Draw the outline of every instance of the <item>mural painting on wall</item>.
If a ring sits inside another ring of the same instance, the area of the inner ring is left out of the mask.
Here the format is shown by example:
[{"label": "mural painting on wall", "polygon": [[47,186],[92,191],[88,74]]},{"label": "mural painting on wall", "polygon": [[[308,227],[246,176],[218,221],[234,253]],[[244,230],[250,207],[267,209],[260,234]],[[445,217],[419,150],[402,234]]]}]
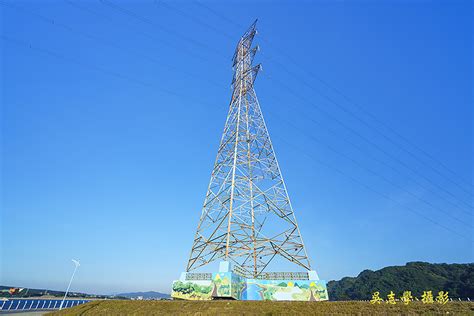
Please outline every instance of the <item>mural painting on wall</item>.
[{"label": "mural painting on wall", "polygon": [[232,298],[236,299],[238,300],[243,299],[243,292],[245,291],[246,287],[246,279],[234,273],[232,273],[232,281],[231,294]]},{"label": "mural painting on wall", "polygon": [[191,300],[208,300],[212,299],[211,296],[212,285],[211,281],[205,281],[187,282],[175,281],[173,284],[172,293],[171,295],[173,298]]},{"label": "mural painting on wall", "polygon": [[211,296],[214,297],[230,297],[231,293],[231,277],[230,273],[214,273],[212,283],[213,281],[213,287]]},{"label": "mural painting on wall", "polygon": [[220,272],[218,273],[212,273],[212,280],[177,281],[173,282],[172,297],[177,299],[196,300],[210,300],[214,298],[232,298],[238,300],[254,300],[295,301],[319,301],[328,300],[328,295],[326,286],[324,281],[312,280],[270,280],[248,279],[231,272]]},{"label": "mural painting on wall", "polygon": [[245,287],[245,279],[231,272],[220,272],[218,273],[214,273],[212,278],[213,286],[212,284],[213,289],[211,295],[213,297],[231,297],[235,299],[242,299],[242,292]]},{"label": "mural painting on wall", "polygon": [[327,300],[328,296],[326,287],[318,281],[304,280],[299,281],[283,280],[248,280],[246,290],[244,294],[247,300],[285,300],[292,301],[290,300],[305,301],[316,301]]}]

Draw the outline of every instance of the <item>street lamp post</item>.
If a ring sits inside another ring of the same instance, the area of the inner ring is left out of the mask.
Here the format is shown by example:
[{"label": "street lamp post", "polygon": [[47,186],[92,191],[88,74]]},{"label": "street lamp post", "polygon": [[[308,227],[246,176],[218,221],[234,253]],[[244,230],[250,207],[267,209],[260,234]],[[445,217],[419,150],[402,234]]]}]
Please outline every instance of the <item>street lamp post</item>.
[{"label": "street lamp post", "polygon": [[61,310],[68,293],[69,290],[73,279],[77,269],[80,265],[79,261],[72,259],[73,262],[75,266],[73,273],[69,282],[69,284],[66,291],[63,299],[60,305],[59,310]]}]

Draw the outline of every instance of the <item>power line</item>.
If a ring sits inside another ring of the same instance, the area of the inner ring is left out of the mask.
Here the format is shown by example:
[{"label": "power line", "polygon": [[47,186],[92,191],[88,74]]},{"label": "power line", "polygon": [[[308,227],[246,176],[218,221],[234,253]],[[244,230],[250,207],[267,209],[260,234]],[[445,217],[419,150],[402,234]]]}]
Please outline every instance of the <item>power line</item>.
[{"label": "power line", "polygon": [[238,23],[231,19],[230,19],[223,15],[221,15],[216,11],[209,7],[203,4],[202,2],[198,1],[194,1],[194,3],[206,9],[214,14],[218,16],[229,23],[240,29],[245,29],[245,26],[241,25],[243,24]]},{"label": "power line", "polygon": [[[472,208],[473,206],[461,199],[457,197],[452,193],[443,187],[434,182],[423,174],[418,171],[407,164],[402,160],[394,156],[384,149],[383,149],[373,141],[369,140],[364,136],[361,133],[357,132],[346,124],[342,124],[343,127],[353,132],[358,136],[361,137],[371,145],[375,147],[380,150],[389,157],[395,160],[400,164],[409,170],[413,173],[421,177],[427,181],[433,186],[444,192],[453,198],[460,201],[463,204],[469,208]],[[345,112],[350,114],[370,128],[373,129],[366,121],[361,119],[352,112],[348,110],[326,95],[316,90],[306,82],[303,82],[313,90],[333,104],[344,110]],[[324,110],[320,107],[314,104],[310,104],[314,107],[316,107],[331,119],[335,119],[340,125],[343,122],[341,121],[327,111]],[[297,77],[294,73],[290,72],[285,66],[274,59],[271,59],[280,65],[286,72],[295,77]],[[198,2],[194,2],[207,9],[217,15],[220,15],[216,11]],[[178,13],[184,16],[185,18],[188,17],[182,10],[175,9]],[[399,146],[390,139],[388,139],[386,135],[380,134],[394,145]],[[173,8],[169,5],[165,5],[167,8]],[[220,32],[214,28],[210,28],[217,32]],[[199,23],[205,26],[209,24]],[[226,20],[231,21],[227,17]],[[164,4],[164,1],[159,3]],[[403,148],[404,152],[407,150]],[[269,41],[262,38],[267,42]]]},{"label": "power line", "polygon": [[461,199],[457,197],[452,193],[440,185],[430,179],[416,169],[412,167],[399,158],[395,156],[370,139],[368,138],[358,131],[346,124],[341,120],[326,110],[297,93],[285,84],[278,80],[268,76],[266,77],[283,87],[292,94],[306,103],[310,105],[318,110],[322,113],[336,122],[343,127],[359,137],[372,146],[404,167],[425,180],[426,181],[457,200],[465,205],[469,208],[473,208],[470,204]]},{"label": "power line", "polygon": [[214,32],[223,34],[230,41],[234,42],[234,41],[236,37],[231,35],[228,33],[222,30],[217,28],[211,24],[210,24],[199,19],[194,14],[190,14],[178,8],[172,6],[168,3],[164,1],[154,1],[154,4],[157,5],[162,6],[170,10],[174,11],[183,16],[189,19],[193,20],[197,23],[206,27],[209,29],[213,30]]},{"label": "power line", "polygon": [[[388,130],[411,146],[415,148],[429,158],[461,180],[467,185],[474,188],[474,185],[455,172],[448,167],[425,150],[411,141],[386,123],[379,119],[372,113],[354,101],[339,89],[328,83],[327,81],[316,75],[305,67],[301,67],[291,56],[279,50],[280,54],[288,59],[294,64],[327,87],[335,92],[343,98],[349,103],[370,117],[379,124],[383,126]],[[444,177],[462,189],[465,190],[461,185],[448,178],[444,175],[439,173],[438,169],[428,166],[443,177]],[[413,153],[400,147],[402,146],[397,144],[396,145],[422,163],[424,163]],[[262,39],[275,48],[275,46],[263,37]],[[361,119],[358,117],[357,119],[362,122],[366,120]],[[472,191],[467,191],[467,193],[472,195]],[[351,115],[355,117],[353,111]],[[347,110],[346,107],[343,111]]]},{"label": "power line", "polygon": [[276,117],[285,122],[289,125],[294,129],[305,135],[313,141],[317,143],[321,144],[327,148],[331,151],[348,160],[361,169],[381,179],[400,190],[408,194],[418,200],[449,217],[454,220],[466,226],[473,228],[472,224],[468,223],[449,213],[423,198],[406,189],[402,186],[392,181],[386,177],[375,171],[362,165],[356,160],[350,156],[346,154],[341,152],[330,145],[326,144],[317,137],[313,135],[307,133],[300,128],[294,124],[280,117],[274,113],[271,113],[271,115]]},{"label": "power line", "polygon": [[[189,55],[199,59],[203,61],[212,62],[210,59],[201,55],[196,53],[196,50],[191,50],[187,48],[183,47],[178,47],[172,42],[156,36],[152,33],[145,32],[142,30],[136,30],[137,33],[141,33],[142,35],[159,43],[165,43],[167,46],[176,48],[176,49],[187,52]],[[109,16],[103,14],[82,5],[77,4],[77,3],[70,0],[63,0],[68,4],[73,7],[88,13],[113,22]],[[131,25],[130,23],[127,24]]]},{"label": "power line", "polygon": [[[325,131],[327,131],[336,136],[339,137],[351,146],[352,146],[362,153],[367,157],[369,157],[373,160],[398,173],[399,171],[398,169],[389,164],[384,160],[378,158],[369,152],[365,151],[362,147],[349,139],[345,137],[341,137],[336,131],[329,127],[325,127]],[[438,194],[437,192],[432,190],[414,178],[409,179],[425,190],[447,202],[461,210],[464,213],[468,215],[473,216],[471,212],[463,210],[461,206],[457,203],[455,203]],[[289,103],[284,106],[288,106],[299,112],[300,116],[312,121],[316,125],[322,125],[322,123],[314,118],[310,115],[300,110],[295,106]],[[267,75],[264,77],[269,78],[269,76]],[[276,100],[279,102],[276,98],[272,100]]]},{"label": "power line", "polygon": [[140,15],[117,4],[111,1],[107,0],[98,0],[103,4],[115,10],[144,23],[157,27],[161,29],[167,33],[173,34],[178,37],[189,43],[193,43],[198,46],[208,49],[214,52],[220,56],[226,55],[223,52],[213,47],[189,37],[175,31],[172,28],[166,27]]},{"label": "power line", "polygon": [[359,185],[376,194],[381,196],[390,201],[404,208],[435,225],[436,225],[458,236],[466,239],[473,244],[473,240],[467,236],[464,235],[455,230],[450,228],[419,212],[415,209],[401,203],[395,199],[384,193],[377,190],[372,187],[367,185],[356,178],[347,174],[343,171],[311,155],[301,148],[287,141],[282,138],[277,136],[281,140],[289,146],[292,147],[298,151],[303,153],[312,160],[340,174],[349,179],[353,182]]},{"label": "power line", "polygon": [[[445,212],[441,209],[430,202],[423,199],[412,193],[392,182],[388,182],[390,183],[395,186],[396,186],[420,200],[434,208],[442,212],[448,216],[470,227],[472,226],[457,218],[453,216],[450,214]],[[380,174],[374,173],[383,179],[390,181],[385,177],[380,175]],[[180,10],[174,10],[176,11],[183,15],[185,14]],[[362,167],[363,168],[368,171],[373,173],[373,171],[367,168]],[[431,183],[433,183],[429,179],[425,177],[425,179]],[[169,8],[173,8],[171,6],[167,5],[165,5]],[[371,142],[369,144],[376,145],[375,143]],[[204,25],[208,27],[210,26],[207,24],[202,24]],[[353,163],[357,163],[353,160],[352,161]],[[469,203],[468,205],[467,203],[468,207],[470,207]],[[358,165],[361,167],[361,166],[359,163]],[[101,0],[102,2],[105,0]],[[380,148],[378,145],[376,146]],[[444,188],[438,187],[442,189]],[[456,198],[454,195],[452,196]],[[350,130],[354,131],[353,129]],[[387,153],[386,151],[383,152]],[[406,164],[403,165],[407,166]],[[471,215],[470,212],[469,215]]]},{"label": "power line", "polygon": [[[109,74],[122,78],[130,80],[130,78],[122,75],[118,73],[109,71],[99,67],[95,66],[96,69],[99,69]],[[140,80],[132,79],[135,83],[139,83],[146,86],[150,86],[150,85]],[[51,51],[47,51],[43,49],[39,50],[45,52],[46,52],[56,57],[63,57],[57,55],[59,54],[51,53]],[[179,96],[179,95],[173,92],[167,91],[165,92],[170,93],[174,95]],[[70,58],[65,58],[70,61],[71,61]],[[30,44],[30,48],[33,48],[32,46]],[[8,40],[8,39],[4,37],[4,38]],[[84,63],[80,63],[78,64],[82,64]],[[36,48],[34,48],[34,49],[38,49]],[[11,40],[11,38],[9,39],[10,40]]]},{"label": "power line", "polygon": [[[322,93],[316,89],[306,81],[298,77],[281,63],[273,59],[274,62],[279,64],[281,68],[285,70],[289,74],[296,78],[301,82],[327,100],[332,104],[336,106],[346,113],[353,117],[367,127],[376,131],[385,139],[392,144],[399,148],[413,157],[419,162],[423,164],[423,161],[421,160],[414,154],[410,151],[404,148],[390,138],[378,129],[373,127],[363,119],[356,114],[340,104],[333,99]],[[442,174],[435,168],[429,165],[424,164],[428,166],[441,176],[446,179],[460,188],[469,195],[473,194],[471,192],[466,190],[461,186],[449,178]]]},{"label": "power line", "polygon": [[[122,50],[133,52],[139,56],[149,61],[154,63],[165,67],[173,71],[178,71],[192,78],[196,77],[196,75],[178,68],[170,65],[166,62],[162,62],[161,60],[154,57],[129,48],[129,46],[118,45],[114,42],[104,38],[99,37],[95,35],[81,31],[79,31],[67,24],[61,23],[56,20],[34,12],[25,9],[0,0],[0,5],[20,11],[30,15],[52,25],[62,28],[70,32],[87,38],[91,40],[94,40],[102,44]],[[223,85],[212,80],[207,81],[218,87],[224,87]]]},{"label": "power line", "polygon": [[[93,64],[85,63],[79,60],[62,55],[52,51],[34,46],[26,42],[15,39],[4,35],[0,35],[2,39],[27,48],[67,61],[80,66],[85,67],[122,79],[150,88],[156,89],[156,86],[144,81],[129,77],[117,72],[100,67]],[[461,237],[466,238],[472,242],[469,238],[435,221],[410,207],[404,205],[387,195],[379,192],[373,189],[369,186],[350,176],[346,175],[349,178],[376,193],[394,202],[416,214],[424,218],[432,223],[452,232]],[[182,97],[182,95],[169,90],[158,87],[161,91],[175,96]],[[336,168],[331,167],[339,173],[342,172]]]},{"label": "power line", "polygon": [[[126,76],[120,73],[113,71],[107,69],[96,65],[86,63],[76,59],[56,53],[56,52],[42,48],[37,47],[27,42],[22,41],[2,34],[0,37],[1,38],[14,44],[26,47],[30,49],[35,50],[54,57],[79,65],[88,67],[97,71],[105,73],[109,75],[129,81],[142,86],[149,87],[154,87],[154,86],[144,81]],[[164,89],[160,89],[164,92],[168,94],[175,95],[175,93],[171,91]]]},{"label": "power line", "polygon": [[[439,170],[424,162],[413,153],[397,143],[378,129],[371,126],[363,119],[345,107],[337,103],[333,103],[338,107],[372,129],[376,130],[391,143],[398,147],[423,164],[427,166],[438,174],[452,183],[471,196],[472,192],[466,190],[455,181],[440,172]],[[278,50],[281,55],[287,58],[300,68],[309,73],[337,93],[344,97],[347,101],[351,100],[343,94],[337,89],[328,84],[328,83],[310,72],[306,67],[302,67],[292,58],[269,42],[266,38],[261,36],[262,40],[263,40]],[[241,28],[241,25],[228,18],[220,13],[199,1],[195,1],[195,3],[215,15],[233,25]],[[360,105],[350,102],[355,106],[363,111],[390,130],[396,135],[408,141],[406,137],[403,136],[385,123],[383,123],[367,110],[363,109]],[[423,151],[433,160],[437,161],[436,159],[417,146],[410,142],[410,144],[418,149],[418,150]],[[291,75],[300,80],[295,74],[291,74]],[[309,86],[313,89],[315,87]],[[438,164],[442,164],[440,161]]]},{"label": "power line", "polygon": [[[98,41],[104,44],[121,49],[130,50],[125,47],[119,46],[114,43],[102,38],[82,32],[76,30],[72,27],[68,25],[59,23],[54,20],[54,19],[37,14],[21,8],[4,3],[0,3],[0,4],[9,6],[23,12],[25,12],[56,26],[61,27],[71,32],[76,33],[87,38]],[[385,162],[374,157],[371,158],[375,160],[396,171],[398,171],[389,165]],[[139,54],[145,57],[154,62],[160,62],[151,57],[147,55]],[[182,72],[193,78],[196,75],[186,72]],[[426,189],[419,181],[413,180],[416,183],[425,189]],[[167,65],[167,67],[173,70],[177,70],[177,67],[172,67]],[[218,83],[213,83],[217,86],[221,86]],[[335,133],[334,131],[329,129],[330,132]],[[353,143],[349,141],[347,141],[351,144],[355,146]],[[459,207],[457,204],[451,203],[456,206]],[[310,116],[302,115],[305,117],[309,117]],[[311,120],[314,122],[316,121],[313,119]],[[203,24],[207,26],[209,24]],[[272,78],[269,75],[268,78]],[[360,150],[362,149],[356,146]],[[427,190],[433,193],[433,191]],[[469,215],[473,215],[467,212]],[[181,10],[178,12],[182,12]],[[446,200],[450,202],[452,201]]]}]

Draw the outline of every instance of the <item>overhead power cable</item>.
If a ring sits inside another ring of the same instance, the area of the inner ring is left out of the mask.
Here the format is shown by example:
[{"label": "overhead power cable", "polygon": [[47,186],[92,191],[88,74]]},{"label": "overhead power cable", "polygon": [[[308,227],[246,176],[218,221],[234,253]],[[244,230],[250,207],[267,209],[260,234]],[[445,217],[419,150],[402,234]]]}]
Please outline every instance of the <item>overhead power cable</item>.
[{"label": "overhead power cable", "polygon": [[[341,139],[349,145],[355,148],[360,152],[364,154],[365,157],[368,157],[374,161],[390,169],[396,173],[400,172],[399,170],[388,163],[383,159],[378,158],[369,151],[365,150],[362,146],[358,145],[357,143],[346,137],[342,137],[335,130],[330,127],[325,127],[325,131],[326,131],[337,137]],[[413,177],[408,178],[416,184],[421,188],[448,203],[457,208],[464,213],[468,215],[473,216],[472,212],[465,211],[459,203],[455,203],[452,201],[438,194],[438,192],[433,190],[422,183]],[[324,124],[322,122],[317,120],[312,116],[306,112],[301,110],[292,103],[288,103],[284,105],[291,108],[301,116],[309,120],[314,124],[319,126]],[[279,103],[280,101],[275,98],[270,98],[274,102]],[[266,78],[268,78],[271,76],[266,75],[262,75]]]},{"label": "overhead power cable", "polygon": [[182,39],[188,43],[192,43],[197,46],[208,49],[209,51],[213,51],[216,55],[223,56],[226,54],[218,49],[207,44],[201,42],[190,37],[177,32],[172,28],[164,26],[155,22],[154,21],[140,15],[113,2],[108,0],[98,0],[103,4],[123,14],[142,22],[161,29],[165,32],[176,36]]},{"label": "overhead power cable", "polygon": [[[430,202],[423,199],[423,201],[427,204],[431,205],[432,207],[441,211],[444,212],[444,211],[434,205]],[[461,222],[462,223],[466,224],[466,223],[462,221],[457,218],[452,216],[448,213],[447,214],[447,215],[452,217]],[[180,10],[174,10],[181,13],[181,14],[185,14]],[[119,7],[121,10],[122,11],[126,12],[128,10],[124,10],[124,9]],[[410,192],[408,193],[410,193],[416,197],[419,198],[419,197]],[[167,4],[168,8],[172,8],[172,7],[168,5]],[[209,27],[211,27],[207,24],[204,24]],[[104,2],[104,0],[101,0],[101,2]],[[466,225],[470,226],[469,224]],[[108,2],[110,1],[105,1]]]},{"label": "overhead power cable", "polygon": [[[118,46],[116,43],[110,42],[105,39],[100,38],[94,35],[84,33],[76,30],[70,26],[65,24],[58,23],[53,19],[25,10],[22,8],[17,7],[4,3],[0,3],[1,4],[10,6],[22,11],[33,15],[47,22],[52,24],[63,28],[67,30],[81,35],[86,37],[90,39],[96,40],[102,43],[105,43],[114,47],[121,49],[130,50],[125,47]],[[385,162],[372,156],[372,160],[373,159],[396,171],[393,167],[389,165]],[[419,182],[415,180],[412,180],[416,183],[422,187],[426,190],[434,193],[433,191],[426,188]],[[153,61],[156,62],[156,60],[151,57],[146,55],[142,55]],[[193,78],[195,75],[185,72],[184,73]],[[445,200],[458,207],[458,204],[453,203],[449,200]],[[177,68],[173,67],[167,67],[173,70],[178,70]],[[203,25],[210,27],[207,23]],[[220,86],[219,84],[212,82],[216,85]],[[467,214],[472,215],[471,213],[467,212]],[[355,143],[348,142],[353,145]],[[171,5],[167,7],[172,8]],[[360,151],[361,149],[359,146],[358,148]],[[165,4],[162,1],[161,4]],[[182,12],[180,9],[178,12]],[[330,131],[334,133],[331,129]],[[270,76],[267,77],[270,78]]]},{"label": "overhead power cable", "polygon": [[331,165],[322,160],[311,155],[305,150],[282,138],[277,136],[276,138],[280,139],[289,146],[300,152],[304,153],[308,157],[319,164],[324,166],[329,169],[336,172],[341,175],[355,183],[376,194],[394,203],[416,215],[422,218],[435,225],[440,227],[453,234],[463,238],[472,243],[474,242],[470,237],[460,233],[456,230],[449,227],[433,219],[432,217],[424,215],[412,207],[403,204],[389,195],[378,190],[368,185],[356,178],[346,173],[338,168]]},{"label": "overhead power cable", "polygon": [[[381,151],[390,158],[394,160],[412,173],[422,178],[433,186],[442,191],[454,199],[465,205],[468,208],[472,210],[473,206],[455,195],[450,191],[436,183],[422,173],[412,167],[399,158],[394,156],[389,152],[381,147],[376,143],[368,139],[362,134],[341,121],[321,107],[311,103],[311,106],[315,107],[326,115],[340,124],[345,128],[354,133],[359,137],[364,138],[362,139],[370,144],[368,145],[374,146],[377,150]],[[306,82],[304,83],[311,88],[311,90],[316,92],[328,101],[344,110],[345,112],[350,114],[355,117],[357,115],[342,106],[333,99],[315,89]],[[177,12],[186,18],[188,16],[181,10],[174,8],[165,2],[161,1],[160,4],[167,8]],[[273,58],[269,58],[273,61],[277,63],[288,73],[294,77],[298,77],[294,73],[290,72],[285,66]],[[219,14],[216,11],[198,2],[196,2],[200,5],[207,8],[215,14]],[[203,22],[198,19],[193,19],[204,26],[209,26],[209,24]],[[363,121],[363,124],[371,129],[373,129],[367,122]],[[208,27],[219,33],[219,29]],[[473,212],[465,212],[471,216]],[[380,134],[386,139],[387,135]],[[452,203],[455,205],[459,207],[457,203]],[[392,142],[391,142],[393,145],[398,145]],[[441,199],[446,200],[443,196]],[[359,117],[356,118],[361,121]],[[419,183],[416,179],[415,182]],[[262,54],[266,56],[263,52]],[[447,200],[451,203],[451,201]]]},{"label": "overhead power cable", "polygon": [[226,37],[229,41],[234,42],[236,37],[231,35],[223,30],[222,30],[218,28],[213,25],[201,20],[201,19],[197,18],[195,14],[189,13],[176,7],[169,5],[167,2],[163,1],[158,1],[160,2],[155,1],[154,4],[156,5],[163,6],[172,11],[174,11],[183,16],[186,18],[193,20],[197,23],[204,26],[205,27],[212,30],[217,33],[220,33]]},{"label": "overhead power cable", "polygon": [[444,178],[454,184],[466,193],[472,196],[472,193],[464,188],[454,181],[447,177],[441,173],[435,168],[425,163],[413,153],[409,150],[400,145],[390,137],[388,136],[379,129],[374,127],[365,120],[360,117],[354,112],[343,106],[332,98],[322,93],[313,86],[309,84],[306,80],[300,78],[293,72],[287,68],[284,64],[279,62],[275,59],[271,59],[276,63],[278,63],[283,70],[301,82],[313,91],[320,95],[329,102],[334,105],[360,122],[368,128],[374,130],[387,141],[396,147],[408,154],[415,159],[420,163],[433,169],[436,173]]},{"label": "overhead power cable", "polygon": [[294,124],[287,120],[280,117],[274,113],[270,111],[269,115],[276,117],[285,122],[289,125],[295,130],[306,136],[313,141],[317,143],[322,145],[338,155],[349,161],[355,165],[359,168],[376,177],[381,179],[394,187],[416,199],[422,202],[441,213],[454,220],[468,227],[473,228],[472,224],[461,219],[455,216],[441,208],[435,205],[429,201],[415,194],[401,185],[391,180],[385,176],[371,169],[366,167],[352,157],[338,150],[330,145],[326,144],[317,137],[313,135],[306,132]]},{"label": "overhead power cable", "polygon": [[[157,58],[150,55],[144,54],[139,51],[130,48],[130,46],[120,45],[109,39],[81,31],[67,24],[61,23],[54,19],[23,8],[6,2],[2,0],[0,0],[0,5],[16,10],[20,12],[28,14],[46,23],[48,23],[54,26],[59,27],[70,32],[98,42],[104,45],[112,47],[120,50],[121,51],[126,51],[131,52],[149,61],[171,70],[179,72],[191,78],[195,78],[197,75],[192,73],[170,65],[168,61],[163,61]],[[220,88],[225,86],[213,80],[205,80]]]},{"label": "overhead power cable", "polygon": [[413,173],[422,178],[433,186],[437,188],[453,198],[464,204],[467,208],[472,209],[473,207],[468,203],[456,196],[444,187],[433,181],[422,173],[418,171],[418,169],[414,168],[399,158],[392,154],[382,147],[355,129],[345,123],[337,117],[318,105],[295,92],[295,91],[279,80],[268,76],[266,77],[278,84],[288,91],[293,95],[308,104],[336,122],[341,126],[360,138],[364,141],[395,161],[402,166]]},{"label": "overhead power cable", "polygon": [[[317,76],[305,67],[303,67],[286,53],[276,47],[264,37],[260,36],[261,39],[267,43],[277,49],[279,54],[289,59],[294,64],[335,92],[340,95],[350,103],[365,113],[381,125],[390,130],[393,134],[402,139],[407,143],[416,148],[433,161],[440,165],[444,166],[444,168],[465,182],[471,187],[473,187],[472,182],[470,183],[460,177],[432,155],[416,145],[387,124],[383,122],[370,112],[354,102],[339,90],[331,85],[326,81]],[[442,177],[455,185],[464,192],[471,196],[473,195],[472,190],[467,190],[456,181],[445,175],[436,168],[428,164],[416,155],[416,154],[405,148],[379,129],[369,124],[362,118],[352,111],[337,103],[337,106],[347,113],[371,128],[376,130],[391,143],[402,150],[421,163],[429,168]],[[237,27],[242,28],[242,25],[223,15],[200,1],[195,1],[196,4],[216,16]],[[291,74],[294,77],[300,80],[298,76]]]},{"label": "overhead power cable", "polygon": [[[212,60],[204,56],[197,54],[197,50],[192,50],[186,47],[178,47],[174,42],[170,41],[165,38],[157,36],[153,33],[146,32],[140,29],[136,29],[135,31],[148,38],[156,42],[157,43],[164,44],[168,46],[187,53],[189,55],[203,61],[212,62]],[[107,20],[112,23],[116,23],[109,16],[92,9],[83,5],[82,3],[80,4],[71,0],[63,0],[69,5],[77,9],[99,17],[99,18]],[[130,23],[125,22],[125,24],[134,25]],[[144,22],[138,21],[139,24]]]},{"label": "overhead power cable", "polygon": [[[74,58],[62,55],[56,52],[34,46],[26,42],[4,35],[0,35],[0,38],[4,40],[29,49],[38,51],[47,55],[84,67],[92,69],[99,72],[144,86],[150,88],[157,89],[165,93],[180,97],[184,97],[183,96],[173,91],[167,90],[139,79],[129,77],[117,72],[92,64],[83,62]],[[413,213],[444,229],[449,231],[472,242],[470,238],[446,226],[439,223],[431,218],[426,216],[412,208],[402,204],[389,196],[378,191],[356,179],[357,183],[358,183],[376,193],[409,210]],[[354,181],[353,176],[345,175],[348,177]],[[337,167],[332,169],[337,170]],[[337,172],[341,174],[341,171]]]},{"label": "overhead power cable", "polygon": [[[299,68],[331,90],[342,97],[346,102],[355,107],[379,124],[409,145],[419,151],[425,156],[449,172],[460,180],[466,185],[471,188],[474,188],[473,182],[467,180],[448,167],[431,154],[419,146],[415,144],[396,130],[396,129],[390,126],[382,120],[349,97],[339,89],[330,84],[325,80],[315,74],[306,67],[303,67],[289,55],[277,48],[279,53]],[[462,185],[445,176],[437,169],[431,166],[429,166],[432,170],[457,186],[472,196],[472,191],[465,191]],[[406,152],[421,163],[426,164],[412,152],[406,149],[402,149],[400,144],[394,144]],[[359,117],[356,118],[354,112],[350,111],[352,116],[364,124],[368,124],[367,122]],[[269,42],[266,38],[262,37],[263,40],[275,48],[275,45]],[[340,105],[340,107],[346,109],[342,111],[349,111],[347,108]],[[391,137],[390,142],[395,142]],[[372,128],[381,132],[380,130],[373,127]]]}]

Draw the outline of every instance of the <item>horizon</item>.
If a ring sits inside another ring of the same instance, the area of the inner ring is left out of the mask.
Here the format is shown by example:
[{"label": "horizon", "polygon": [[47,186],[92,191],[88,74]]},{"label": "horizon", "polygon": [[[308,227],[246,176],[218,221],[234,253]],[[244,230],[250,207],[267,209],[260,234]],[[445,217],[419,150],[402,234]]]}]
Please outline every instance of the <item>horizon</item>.
[{"label": "horizon", "polygon": [[[69,293],[77,293],[89,295],[95,295],[114,296],[122,294],[149,293],[155,293],[169,295],[171,291],[165,292],[154,290],[149,290],[143,289],[145,290],[123,291],[103,293],[95,293],[75,291]],[[333,281],[339,281],[347,277],[357,277],[363,272],[368,270],[373,271],[378,271],[384,268],[389,267],[398,267],[405,266],[409,263],[417,262],[416,261],[412,261],[404,264],[405,265],[389,266],[383,267],[379,269],[375,270],[367,269],[362,270],[355,275],[349,276],[344,276],[337,280],[327,280],[328,282]],[[440,263],[426,262],[421,263],[438,264],[470,264],[474,263],[474,262],[470,262],[460,263],[461,262],[452,263],[438,262]],[[61,292],[65,292],[64,289],[38,288],[33,289],[40,290],[54,291]],[[18,286],[14,285],[10,286],[11,285],[4,285],[0,284],[0,286],[12,287],[19,288],[28,288],[26,287]],[[422,261],[417,261],[420,262]]]},{"label": "horizon", "polygon": [[409,262],[474,263],[473,240],[473,152],[472,2],[464,1],[453,3],[378,3],[278,2],[272,5],[264,1],[249,4],[185,1],[48,1],[36,1],[2,2],[2,108],[1,243],[0,283],[48,289],[65,287],[72,271],[71,257],[81,261],[70,291],[88,293],[135,292],[145,288],[168,294],[172,283],[185,270],[225,120],[231,94],[232,56],[239,38],[256,17],[258,33],[253,42],[261,48],[254,60],[263,64],[263,71],[256,79],[255,88],[310,260],[321,279],[327,281]]}]

